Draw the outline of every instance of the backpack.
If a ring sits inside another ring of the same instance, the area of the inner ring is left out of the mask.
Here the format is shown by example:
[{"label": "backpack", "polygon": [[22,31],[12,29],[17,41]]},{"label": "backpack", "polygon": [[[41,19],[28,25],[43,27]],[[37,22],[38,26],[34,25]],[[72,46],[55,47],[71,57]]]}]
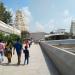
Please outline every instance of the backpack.
[{"label": "backpack", "polygon": [[29,57],[29,51],[27,50],[23,50],[23,54],[24,53],[26,57]]},{"label": "backpack", "polygon": [[6,44],[5,48],[7,51],[11,51],[12,49],[11,44],[7,45]]}]

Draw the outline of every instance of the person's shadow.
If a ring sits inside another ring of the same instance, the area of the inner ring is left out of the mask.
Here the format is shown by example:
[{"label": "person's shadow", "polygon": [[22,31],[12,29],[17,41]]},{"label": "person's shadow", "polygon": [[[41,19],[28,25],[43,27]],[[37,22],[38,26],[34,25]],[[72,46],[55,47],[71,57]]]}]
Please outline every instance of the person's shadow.
[{"label": "person's shadow", "polygon": [[21,65],[15,64],[13,64],[9,63],[11,64],[5,63],[0,64],[3,66],[24,66],[24,64],[19,64]]}]

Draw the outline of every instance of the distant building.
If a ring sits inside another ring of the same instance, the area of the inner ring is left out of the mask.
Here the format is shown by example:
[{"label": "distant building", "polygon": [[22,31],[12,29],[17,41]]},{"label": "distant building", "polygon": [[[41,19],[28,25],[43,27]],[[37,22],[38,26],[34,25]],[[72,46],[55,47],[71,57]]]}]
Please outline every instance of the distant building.
[{"label": "distant building", "polygon": [[75,21],[72,21],[71,23],[71,27],[70,32],[74,37],[75,35]]},{"label": "distant building", "polygon": [[43,32],[36,32],[34,33],[30,33],[30,39],[31,37],[34,41],[45,40],[45,35],[47,35],[47,33]]},{"label": "distant building", "polygon": [[25,15],[23,11],[19,10],[18,9],[16,13],[15,24],[16,28],[22,31],[28,31],[28,27],[29,27],[25,22]]},{"label": "distant building", "polygon": [[65,33],[65,29],[59,29],[54,32],[56,34],[64,34]]},{"label": "distant building", "polygon": [[64,39],[68,39],[69,36],[65,34],[65,32],[66,34],[65,29],[59,29],[55,31],[50,33],[51,34],[45,35],[45,38],[48,40],[57,40]]}]

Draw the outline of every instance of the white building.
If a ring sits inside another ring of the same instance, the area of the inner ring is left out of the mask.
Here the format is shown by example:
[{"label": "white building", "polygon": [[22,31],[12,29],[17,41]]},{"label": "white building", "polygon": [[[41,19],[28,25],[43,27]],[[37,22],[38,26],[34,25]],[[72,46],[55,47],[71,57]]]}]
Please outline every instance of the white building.
[{"label": "white building", "polygon": [[54,32],[56,34],[64,34],[65,33],[65,29],[59,29]]},{"label": "white building", "polygon": [[71,26],[70,33],[74,35],[72,36],[75,36],[75,23],[74,19],[71,23]]},{"label": "white building", "polygon": [[18,9],[16,13],[15,24],[16,28],[17,28],[22,31],[28,31],[29,26],[26,24],[25,19],[25,15],[23,11],[19,10]]}]

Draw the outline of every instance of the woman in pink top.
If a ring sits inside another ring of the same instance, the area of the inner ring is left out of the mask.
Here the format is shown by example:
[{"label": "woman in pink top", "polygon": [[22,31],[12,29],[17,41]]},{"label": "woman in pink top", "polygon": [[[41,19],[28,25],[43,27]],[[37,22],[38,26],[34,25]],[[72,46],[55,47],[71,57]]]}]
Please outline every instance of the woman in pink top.
[{"label": "woman in pink top", "polygon": [[25,39],[23,45],[23,49],[24,49],[26,45],[28,49],[29,45],[29,40],[27,39]]},{"label": "woman in pink top", "polygon": [[2,40],[0,40],[0,62],[1,64],[3,60],[4,48],[4,43],[3,45]]}]

